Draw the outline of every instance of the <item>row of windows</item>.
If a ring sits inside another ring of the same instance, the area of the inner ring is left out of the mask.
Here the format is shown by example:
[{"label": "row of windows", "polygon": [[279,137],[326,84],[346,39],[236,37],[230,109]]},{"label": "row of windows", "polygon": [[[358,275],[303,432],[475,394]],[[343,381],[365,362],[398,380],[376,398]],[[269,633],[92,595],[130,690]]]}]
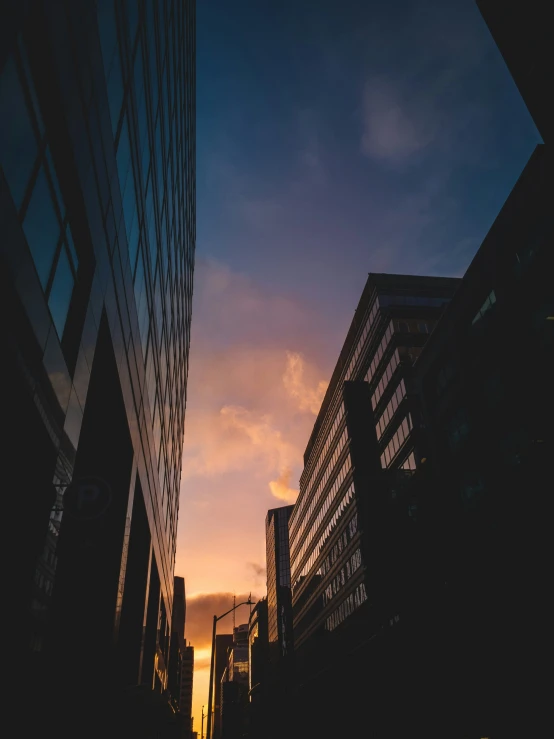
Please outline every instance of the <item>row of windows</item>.
[{"label": "row of windows", "polygon": [[356,588],[326,620],[325,626],[326,630],[331,631],[338,627],[340,624],[367,600],[367,593],[364,583],[360,583]]},{"label": "row of windows", "polygon": [[415,457],[412,451],[401,466],[400,469],[408,471],[416,471],[416,464]]},{"label": "row of windows", "polygon": [[393,354],[386,368],[385,369],[381,378],[372,397],[372,408],[375,410],[382,396],[385,391],[392,376],[396,368],[400,362],[400,355],[398,349],[395,349]]},{"label": "row of windows", "polygon": [[349,522],[344,532],[333,546],[330,552],[323,562],[318,573],[323,577],[328,573],[341,554],[348,544],[354,537],[358,529],[358,514],[356,512]]},{"label": "row of windows", "polygon": [[[305,469],[300,479],[302,501],[299,507],[295,508],[291,517],[291,522],[299,516],[302,509],[305,505],[311,491],[311,487],[319,472],[328,452],[334,443],[336,435],[345,414],[344,404],[341,403],[334,421],[328,433],[323,447],[317,456],[317,460],[311,473],[308,482],[304,482],[305,478],[305,474],[308,468]],[[293,546],[296,537],[294,535],[291,539],[291,546]]]},{"label": "row of windows", "polygon": [[391,399],[387,405],[376,426],[377,438],[379,441],[393,417],[399,405],[406,395],[406,391],[404,379],[401,380]]},{"label": "row of windows", "polygon": [[[331,456],[328,460],[323,473],[319,479],[315,492],[312,493],[310,503],[308,507],[304,512],[301,524],[293,536],[291,543],[291,551],[294,551],[301,534],[303,535],[303,527],[310,519],[316,508],[329,480],[333,478],[337,463],[348,441],[348,433],[345,427],[339,438]],[[309,494],[308,492],[305,497],[308,498]]]},{"label": "row of windows", "polygon": [[13,200],[22,220],[22,226],[51,315],[60,340],[63,335],[79,264],[64,203],[49,147],[44,134],[44,126],[24,46],[19,38],[15,52],[8,58],[0,79],[0,165],[8,183]]},{"label": "row of windows", "polygon": [[395,322],[398,331],[402,333],[416,333],[429,334],[432,328],[433,324],[431,324],[426,321],[421,321],[413,319],[403,319],[405,320]]},{"label": "row of windows", "polygon": [[360,549],[358,548],[351,556],[326,588],[323,595],[323,605],[326,605],[341,589],[355,572],[358,570],[362,563],[362,558]]},{"label": "row of windows", "polygon": [[[366,343],[371,329],[374,324],[379,308],[379,301],[377,298],[374,302],[365,322],[363,329],[358,339],[348,366],[348,368],[344,374],[344,378],[348,380],[352,378],[354,368],[359,358],[364,352]],[[292,530],[294,524],[298,519],[307,498],[301,494],[299,501],[291,517],[290,526]],[[332,436],[334,434],[328,432],[326,426],[321,428],[318,438],[324,435]],[[309,464],[305,468],[300,480],[301,484],[301,489],[308,489],[310,485],[303,486],[302,482],[304,476],[309,468]],[[344,415],[344,407],[342,404],[339,412],[341,416]],[[297,533],[296,530],[290,542],[294,542],[296,538]],[[313,458],[314,452],[316,445],[314,444],[310,457]],[[318,455],[319,460],[325,455]],[[330,417],[334,411],[330,411],[329,413]]]},{"label": "row of windows", "polygon": [[439,307],[449,302],[451,298],[437,297],[411,296],[396,295],[384,296],[379,296],[380,306],[426,306]]},{"label": "row of windows", "polygon": [[366,374],[366,378],[367,382],[371,383],[374,377],[382,358],[385,353],[394,332],[394,322],[391,320],[388,325],[384,335],[374,354],[370,367]]},{"label": "row of windows", "polygon": [[[349,453],[333,483],[323,503],[318,510],[317,515],[308,532],[303,534],[303,540],[296,552],[291,557],[291,568],[294,573],[298,572],[301,561],[302,562],[305,555],[326,514],[330,508],[343,483],[351,469],[351,459]],[[293,581],[298,576],[293,573]]]},{"label": "row of windows", "polygon": [[356,345],[347,370],[345,374],[345,379],[350,380],[354,373],[354,369],[360,356],[364,354],[366,342],[371,329],[374,324],[379,308],[379,301],[377,298],[374,302],[364,326],[363,330],[356,343]]},{"label": "row of windows", "polygon": [[[308,575],[319,556],[323,548],[344,515],[349,509],[349,505],[354,497],[354,486],[352,482],[337,507],[332,517],[321,534],[309,557],[303,566],[300,572],[295,573],[293,580],[293,594],[295,589]],[[324,513],[321,518],[323,519]]]},{"label": "row of windows", "polygon": [[400,425],[381,456],[381,464],[382,468],[387,468],[396,455],[398,451],[402,446],[408,437],[412,427],[413,429],[411,415],[409,412]]}]

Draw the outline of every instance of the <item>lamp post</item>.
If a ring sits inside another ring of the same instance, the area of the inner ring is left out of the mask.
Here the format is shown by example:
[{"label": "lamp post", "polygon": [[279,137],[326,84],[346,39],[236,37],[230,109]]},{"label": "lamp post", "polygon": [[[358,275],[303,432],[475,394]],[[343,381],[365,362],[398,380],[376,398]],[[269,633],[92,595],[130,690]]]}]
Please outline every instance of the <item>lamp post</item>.
[{"label": "lamp post", "polygon": [[215,652],[216,630],[217,622],[232,612],[237,608],[243,605],[253,605],[250,596],[247,601],[237,604],[225,613],[220,616],[213,615],[212,647],[211,656],[210,672],[209,697],[207,719],[207,730],[206,739],[212,739],[212,727],[213,705],[213,690],[214,674]]}]

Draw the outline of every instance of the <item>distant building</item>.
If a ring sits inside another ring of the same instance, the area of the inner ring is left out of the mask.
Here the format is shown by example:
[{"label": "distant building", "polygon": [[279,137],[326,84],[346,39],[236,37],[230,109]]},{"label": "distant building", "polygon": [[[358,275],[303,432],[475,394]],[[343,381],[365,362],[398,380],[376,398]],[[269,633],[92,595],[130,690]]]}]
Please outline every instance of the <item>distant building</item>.
[{"label": "distant building", "polygon": [[259,600],[252,611],[249,622],[248,640],[249,658],[249,736],[253,739],[264,739],[267,735],[266,723],[267,719],[268,691],[272,688],[268,685],[269,671],[269,646],[267,616],[268,610],[266,598]]},{"label": "distant building", "polygon": [[221,679],[221,708],[220,712],[221,730],[221,739],[240,739],[246,730],[248,711],[249,669],[248,624],[242,624],[234,629],[234,640],[232,646],[227,648],[227,663]]},{"label": "distant building", "polygon": [[215,694],[214,698],[213,715],[213,739],[221,739],[221,683],[223,674],[227,667],[228,661],[227,651],[233,644],[233,634],[216,634],[215,662],[214,667],[214,679],[215,683],[214,690]]},{"label": "distant building", "polygon": [[185,645],[184,633],[185,627],[186,604],[185,597],[185,585],[183,577],[174,577],[174,591],[172,615],[170,651],[168,669],[168,688],[178,707],[179,703],[181,688],[182,657]]},{"label": "distant building", "polygon": [[189,645],[184,647],[182,657],[181,680],[179,705],[179,709],[187,722],[187,725],[191,726],[192,716],[193,678],[194,672],[194,647]]},{"label": "distant building", "polygon": [[269,638],[270,660],[276,663],[292,654],[292,621],[290,584],[290,562],[288,532],[288,522],[294,507],[293,505],[269,510],[266,519],[266,546],[267,580],[268,634]]}]

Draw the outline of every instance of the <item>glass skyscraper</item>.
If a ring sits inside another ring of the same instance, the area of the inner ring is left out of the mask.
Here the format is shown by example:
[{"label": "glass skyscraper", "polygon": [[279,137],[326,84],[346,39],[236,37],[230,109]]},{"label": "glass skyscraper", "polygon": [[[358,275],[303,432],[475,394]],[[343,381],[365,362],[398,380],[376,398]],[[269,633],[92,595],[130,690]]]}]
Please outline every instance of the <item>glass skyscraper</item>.
[{"label": "glass skyscraper", "polygon": [[[190,336],[195,235],[195,0],[90,0],[24,3],[7,0],[0,14],[0,208],[3,360],[9,442],[4,447],[7,489],[12,490],[14,519],[21,522],[11,574],[22,596],[17,603],[17,628],[34,670],[54,670],[56,685],[80,684],[75,711],[119,687],[145,685],[160,693],[167,687],[172,595]],[[86,639],[86,660],[74,647]]]},{"label": "glass skyscraper", "polygon": [[269,644],[269,660],[275,663],[291,654],[292,644],[290,601],[290,567],[288,533],[288,522],[294,506],[286,506],[269,510],[266,519],[266,547],[267,581],[268,632]]}]

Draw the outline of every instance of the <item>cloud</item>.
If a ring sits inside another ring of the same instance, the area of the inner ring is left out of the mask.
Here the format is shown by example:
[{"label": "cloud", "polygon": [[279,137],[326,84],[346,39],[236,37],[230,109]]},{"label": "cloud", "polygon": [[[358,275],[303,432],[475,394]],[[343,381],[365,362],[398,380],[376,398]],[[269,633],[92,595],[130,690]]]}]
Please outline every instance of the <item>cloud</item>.
[{"label": "cloud", "polygon": [[384,77],[376,77],[366,82],[363,94],[363,132],[361,142],[362,153],[371,158],[397,163],[403,162],[429,145],[435,136],[435,126],[426,110],[422,112],[422,107],[411,105],[408,94],[401,94],[400,90]]},{"label": "cloud", "polygon": [[286,390],[291,397],[297,399],[299,404],[299,409],[303,411],[308,411],[314,415],[317,415],[321,406],[328,384],[326,381],[319,381],[315,387],[311,387],[306,384],[304,380],[305,370],[305,362],[301,354],[294,352],[286,351],[287,361],[286,368],[283,378],[283,383]]},{"label": "cloud", "polygon": [[267,572],[266,567],[253,562],[249,562],[248,561],[247,566],[253,570],[254,574],[258,577],[263,577],[265,578]]},{"label": "cloud", "polygon": [[[233,596],[237,603],[248,601],[250,593],[238,593],[234,596],[232,592],[219,592],[217,593],[200,594],[193,596],[187,597],[186,612],[185,637],[195,648],[195,652],[202,660],[205,656],[204,649],[211,649],[213,618],[214,614],[218,616],[233,607]],[[232,633],[233,618],[231,614],[218,622],[218,633]],[[237,625],[248,622],[249,606],[242,606],[236,610],[235,621]],[[251,600],[255,603],[260,599],[252,593]]]},{"label": "cloud", "polygon": [[251,577],[253,584],[255,588],[263,588],[265,591],[267,580],[267,574],[266,567],[256,562],[246,562],[246,569],[251,573]]},{"label": "cloud", "polygon": [[281,473],[279,477],[276,481],[271,481],[269,485],[272,495],[276,498],[284,501],[288,503],[295,503],[299,491],[290,487],[292,472],[290,468],[285,468]]}]

